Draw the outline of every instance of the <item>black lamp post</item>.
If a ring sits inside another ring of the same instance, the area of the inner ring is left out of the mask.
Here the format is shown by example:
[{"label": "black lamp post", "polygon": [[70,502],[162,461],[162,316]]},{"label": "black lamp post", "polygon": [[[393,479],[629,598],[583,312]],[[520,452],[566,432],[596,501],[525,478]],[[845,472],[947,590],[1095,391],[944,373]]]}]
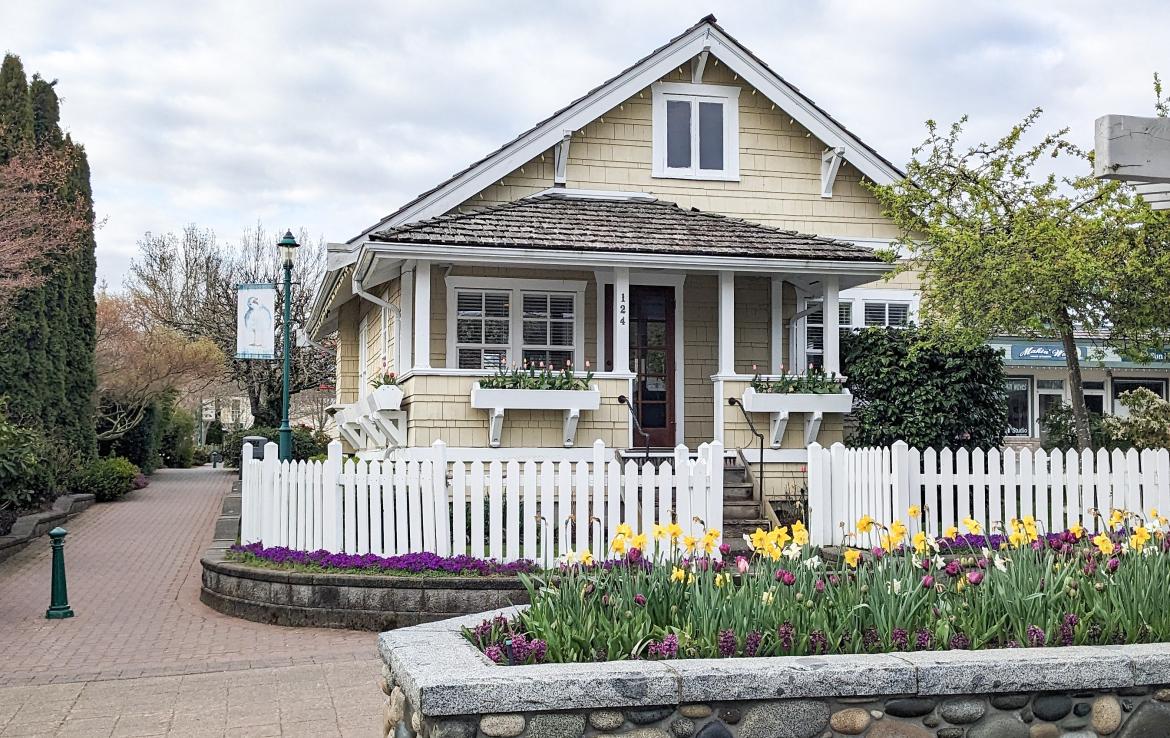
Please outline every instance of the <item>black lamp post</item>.
[{"label": "black lamp post", "polygon": [[289,416],[291,360],[290,330],[291,318],[291,274],[295,252],[299,245],[290,230],[277,243],[283,258],[283,321],[282,420],[279,432],[279,460],[292,460],[292,433]]}]

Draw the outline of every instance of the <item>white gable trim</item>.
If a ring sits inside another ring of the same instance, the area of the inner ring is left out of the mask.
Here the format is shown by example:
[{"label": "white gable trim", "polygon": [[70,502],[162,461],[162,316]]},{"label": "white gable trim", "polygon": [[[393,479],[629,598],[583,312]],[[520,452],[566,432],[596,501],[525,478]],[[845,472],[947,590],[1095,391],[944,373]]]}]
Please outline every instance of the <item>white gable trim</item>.
[{"label": "white gable trim", "polygon": [[707,50],[776,104],[830,148],[843,148],[845,158],[867,177],[882,185],[901,179],[898,171],[865,148],[859,140],[806,100],[790,85],[783,81],[729,37],[709,23],[702,23],[690,32],[531,131],[525,134],[440,188],[354,237],[349,243],[363,240],[376,231],[445,213],[562,141],[566,130],[578,130]]}]

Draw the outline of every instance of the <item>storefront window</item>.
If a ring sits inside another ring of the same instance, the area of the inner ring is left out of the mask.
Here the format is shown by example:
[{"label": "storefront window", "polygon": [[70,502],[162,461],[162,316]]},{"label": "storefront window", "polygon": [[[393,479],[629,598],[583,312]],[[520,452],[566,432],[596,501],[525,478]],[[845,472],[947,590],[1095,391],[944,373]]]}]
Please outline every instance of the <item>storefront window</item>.
[{"label": "storefront window", "polygon": [[1064,392],[1064,380],[1058,379],[1036,379],[1037,399],[1037,424],[1040,437],[1043,438],[1043,420],[1049,411],[1063,404]]},{"label": "storefront window", "polygon": [[1103,415],[1105,411],[1105,385],[1104,381],[1086,381],[1082,383],[1085,404],[1088,411],[1099,415]]},{"label": "storefront window", "polygon": [[1031,433],[1031,380],[1026,377],[1008,377],[1005,382],[1008,410],[1008,424],[1007,435],[1013,437],[1029,437]]},{"label": "storefront window", "polygon": [[1128,378],[1122,379],[1114,378],[1112,382],[1112,414],[1122,417],[1128,417],[1128,410],[1120,401],[1121,396],[1125,393],[1141,388],[1146,388],[1165,400],[1166,394],[1166,380],[1158,379],[1138,379]]}]

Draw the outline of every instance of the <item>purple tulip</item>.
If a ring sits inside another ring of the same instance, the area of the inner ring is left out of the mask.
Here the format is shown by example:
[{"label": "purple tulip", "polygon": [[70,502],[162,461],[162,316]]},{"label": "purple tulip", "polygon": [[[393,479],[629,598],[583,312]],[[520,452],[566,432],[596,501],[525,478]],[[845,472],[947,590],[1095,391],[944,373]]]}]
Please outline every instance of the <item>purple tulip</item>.
[{"label": "purple tulip", "polygon": [[977,585],[981,583],[984,578],[984,574],[980,571],[972,571],[967,573],[967,580],[969,584],[973,585]]},{"label": "purple tulip", "polygon": [[1116,572],[1120,565],[1120,560],[1116,557],[1111,557],[1106,564],[1106,568],[1109,573],[1113,573]]},{"label": "purple tulip", "polygon": [[931,589],[934,585],[934,577],[928,574],[922,577],[921,582],[921,586],[925,589]]},{"label": "purple tulip", "polygon": [[796,580],[796,576],[791,571],[784,569],[780,569],[776,571],[775,576],[776,581],[780,582],[787,586],[791,586],[795,584]]}]

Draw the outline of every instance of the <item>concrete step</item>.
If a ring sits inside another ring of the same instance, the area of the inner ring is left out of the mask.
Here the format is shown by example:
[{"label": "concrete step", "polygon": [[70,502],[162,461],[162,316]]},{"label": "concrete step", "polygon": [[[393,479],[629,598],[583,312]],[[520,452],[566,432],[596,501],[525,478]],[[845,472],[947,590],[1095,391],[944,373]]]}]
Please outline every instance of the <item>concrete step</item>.
[{"label": "concrete step", "polygon": [[758,503],[754,501],[734,502],[730,502],[725,500],[723,508],[723,515],[726,526],[727,521],[756,520],[760,518],[760,508]]}]

